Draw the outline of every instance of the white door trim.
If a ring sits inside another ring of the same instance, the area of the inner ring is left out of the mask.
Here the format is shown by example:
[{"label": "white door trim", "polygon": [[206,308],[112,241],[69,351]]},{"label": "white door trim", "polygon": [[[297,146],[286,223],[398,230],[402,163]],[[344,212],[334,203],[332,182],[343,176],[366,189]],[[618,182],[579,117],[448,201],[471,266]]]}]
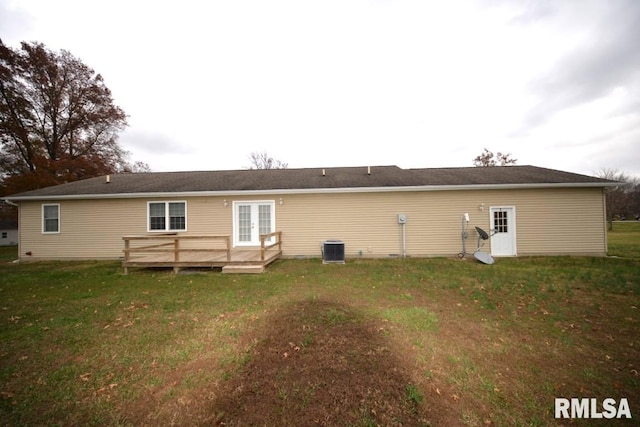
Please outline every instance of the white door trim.
[{"label": "white door trim", "polygon": [[[260,246],[259,217],[259,206],[269,206],[270,210],[270,232],[274,232],[276,230],[275,217],[275,200],[242,200],[238,201],[233,201],[232,205],[233,237],[233,246]],[[239,212],[239,206],[247,206],[251,206],[251,226],[252,228],[250,241],[240,241],[240,235]]]},{"label": "white door trim", "polygon": [[[491,254],[494,256],[517,256],[516,219],[516,206],[490,206],[489,213],[490,217],[491,241]],[[494,220],[494,212],[499,212],[502,211],[507,211],[507,232],[500,232],[496,228],[496,224]]]}]

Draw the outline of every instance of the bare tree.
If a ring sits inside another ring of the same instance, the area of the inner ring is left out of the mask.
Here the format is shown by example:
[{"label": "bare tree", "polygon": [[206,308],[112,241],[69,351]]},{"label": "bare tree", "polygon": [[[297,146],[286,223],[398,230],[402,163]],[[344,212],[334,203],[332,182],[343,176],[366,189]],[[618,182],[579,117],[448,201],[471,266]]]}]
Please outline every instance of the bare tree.
[{"label": "bare tree", "polygon": [[511,153],[504,153],[499,152],[494,155],[494,153],[485,148],[484,149],[483,153],[476,157],[473,161],[474,166],[479,167],[505,166],[514,165],[516,164],[517,160],[511,157]]},{"label": "bare tree", "polygon": [[136,161],[132,163],[126,163],[122,165],[122,167],[117,170],[117,172],[130,173],[141,173],[152,172],[151,168],[146,162]]},{"label": "bare tree", "polygon": [[286,169],[288,166],[288,164],[281,161],[273,158],[268,155],[267,152],[252,152],[249,157],[251,163],[248,169]]},{"label": "bare tree", "polygon": [[622,219],[631,218],[639,214],[638,209],[640,209],[640,181],[636,178],[631,177],[627,174],[616,169],[608,169],[607,168],[599,170],[595,175],[604,179],[620,182],[620,186],[605,188],[607,218],[609,231],[613,230],[613,221],[617,218]]}]

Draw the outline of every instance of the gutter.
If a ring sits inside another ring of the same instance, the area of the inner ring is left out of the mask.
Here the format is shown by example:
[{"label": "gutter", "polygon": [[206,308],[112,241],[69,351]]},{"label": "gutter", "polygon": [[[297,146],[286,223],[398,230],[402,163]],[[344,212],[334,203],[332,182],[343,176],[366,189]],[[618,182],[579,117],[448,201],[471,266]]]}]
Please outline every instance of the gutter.
[{"label": "gutter", "polygon": [[[519,184],[484,184],[450,185],[402,186],[370,187],[317,188],[303,189],[285,189],[221,191],[158,192],[119,193],[103,194],[93,194],[22,196],[11,197],[15,201],[69,200],[104,199],[136,199],[143,198],[190,197],[239,196],[251,196],[277,194],[329,194],[352,193],[377,193],[400,192],[414,192],[482,190],[534,189],[585,188],[592,188],[615,187],[621,184],[616,182],[591,182],[589,183],[541,183]],[[8,199],[1,199],[14,206],[19,206]]]},{"label": "gutter", "polygon": [[15,207],[19,207],[19,205],[15,203],[8,199],[0,199],[2,201],[10,205]]}]

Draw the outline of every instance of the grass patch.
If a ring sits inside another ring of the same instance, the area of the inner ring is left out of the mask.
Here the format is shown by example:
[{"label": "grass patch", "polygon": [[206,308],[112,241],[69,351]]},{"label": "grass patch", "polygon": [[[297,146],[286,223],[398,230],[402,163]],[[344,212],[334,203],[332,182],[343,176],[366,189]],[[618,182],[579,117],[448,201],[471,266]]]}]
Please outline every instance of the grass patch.
[{"label": "grass patch", "polygon": [[619,221],[613,223],[613,230],[608,232],[608,255],[611,256],[640,259],[640,221]]},{"label": "grass patch", "polygon": [[[633,416],[640,416],[640,256],[617,258],[546,257],[500,259],[492,266],[457,259],[351,260],[337,269],[316,260],[282,260],[270,266],[262,276],[224,275],[214,272],[179,276],[167,271],[137,270],[124,277],[117,262],[72,262],[11,263],[17,249],[0,247],[0,287],[0,425],[96,425],[107,426],[185,423],[204,426],[215,422],[282,425],[461,425],[556,425],[552,414],[554,397],[628,397]],[[634,254],[637,249],[636,224],[624,224],[610,233],[611,253]],[[262,418],[251,421],[241,417],[257,413]]]},{"label": "grass patch", "polygon": [[437,326],[437,317],[427,309],[423,307],[411,306],[413,307],[394,307],[383,310],[383,314],[384,318],[412,331],[419,332],[428,332],[434,330]]},{"label": "grass patch", "polygon": [[410,384],[405,387],[406,393],[406,399],[414,405],[418,407],[423,403],[424,397],[417,386],[413,384]]},{"label": "grass patch", "polygon": [[15,260],[19,257],[17,255],[18,247],[19,246],[0,246],[0,263],[10,262]]}]

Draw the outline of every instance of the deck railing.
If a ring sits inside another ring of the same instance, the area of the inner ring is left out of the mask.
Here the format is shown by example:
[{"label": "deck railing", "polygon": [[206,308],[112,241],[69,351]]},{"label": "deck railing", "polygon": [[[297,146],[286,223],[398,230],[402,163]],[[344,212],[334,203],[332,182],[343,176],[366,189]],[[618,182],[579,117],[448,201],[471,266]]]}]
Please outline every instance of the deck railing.
[{"label": "deck railing", "polygon": [[[199,265],[207,262],[202,259],[216,258],[215,263],[229,264],[234,263],[231,236],[227,235],[176,235],[160,234],[162,235],[123,236],[124,246],[124,261],[125,273],[127,266],[133,266],[137,264],[148,264],[159,263],[185,266],[191,263],[189,262],[197,257],[201,260],[192,262]],[[265,263],[267,259],[271,260],[272,256],[269,250],[277,246],[277,255],[281,254],[282,232],[278,231],[260,235],[260,253],[259,262]],[[245,252],[252,248],[242,248]]]},{"label": "deck railing", "polygon": [[[275,232],[260,235],[260,245],[261,261],[265,261],[265,254],[267,250],[273,247],[277,246],[280,253],[281,251],[281,246],[282,242],[281,237],[282,231],[277,231]],[[275,241],[271,243],[266,243],[271,237],[275,237]]]},{"label": "deck railing", "polygon": [[[130,262],[135,254],[143,254],[148,255],[162,253],[174,253],[173,261],[180,262],[180,253],[215,253],[226,252],[227,261],[231,261],[231,237],[227,235],[192,235],[188,236],[168,235],[149,235],[147,236],[124,236],[124,258],[125,263]],[[183,248],[180,244],[181,241],[194,241],[196,240],[223,241],[225,244],[225,248]],[[163,242],[140,246],[132,246],[132,243],[137,241],[156,242]]]}]

